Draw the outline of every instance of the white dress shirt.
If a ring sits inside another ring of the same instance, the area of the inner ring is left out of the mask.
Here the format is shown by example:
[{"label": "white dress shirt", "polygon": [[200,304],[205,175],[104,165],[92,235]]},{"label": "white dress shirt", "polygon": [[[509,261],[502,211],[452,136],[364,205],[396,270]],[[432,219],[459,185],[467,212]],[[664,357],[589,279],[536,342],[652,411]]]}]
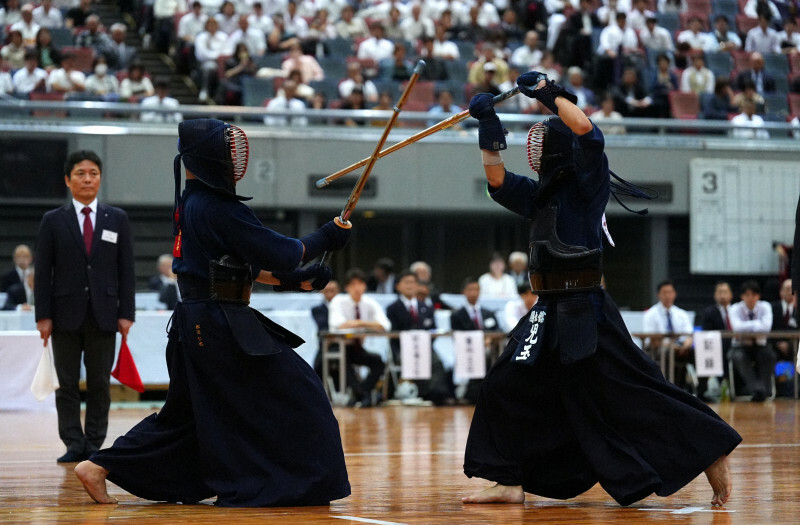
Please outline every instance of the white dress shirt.
[{"label": "white dress shirt", "polygon": [[[176,111],[171,113],[163,112],[142,112],[139,119],[144,122],[181,122],[183,119],[182,113]],[[157,95],[144,98],[140,104],[143,107],[178,108],[180,104],[177,99],[170,97],[161,98]]]},{"label": "white dress shirt", "polygon": [[[349,294],[339,294],[330,301],[328,312],[328,320],[330,329],[335,330],[348,321],[356,319],[355,310],[356,303],[352,299]],[[359,310],[359,319],[370,322],[377,322],[387,331],[391,331],[391,323],[379,303],[370,297],[363,294],[358,304]]]},{"label": "white dress shirt", "polygon": [[487,272],[479,277],[478,282],[480,286],[480,298],[506,298],[510,299],[518,297],[517,285],[513,277],[507,274],[503,274],[500,278],[496,278]]},{"label": "white dress shirt", "polygon": [[[771,305],[765,301],[757,301],[755,307],[752,311],[748,309],[743,300],[730,306],[729,311],[729,318],[733,331],[746,332],[763,332],[767,333],[771,331],[773,318]],[[767,341],[767,337],[758,337],[756,341],[758,345],[766,345]],[[739,339],[734,339],[735,344]]]},{"label": "white dress shirt", "polygon": [[[667,310],[662,303],[659,302],[652,306],[644,313],[642,330],[646,333],[660,333],[667,334],[671,332],[668,329]],[[693,327],[688,313],[684,310],[674,305],[669,308],[669,315],[672,326],[672,333],[689,334],[693,332]],[[679,342],[684,338],[679,336],[678,340]]]}]

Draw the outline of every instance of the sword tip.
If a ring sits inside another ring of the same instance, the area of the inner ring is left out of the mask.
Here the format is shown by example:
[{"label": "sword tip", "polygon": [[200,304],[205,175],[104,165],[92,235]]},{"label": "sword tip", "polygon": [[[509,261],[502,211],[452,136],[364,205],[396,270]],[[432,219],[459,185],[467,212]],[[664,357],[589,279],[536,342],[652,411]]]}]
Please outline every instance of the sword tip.
[{"label": "sword tip", "polygon": [[329,182],[324,178],[317,180],[315,184],[315,185],[317,189],[321,189],[329,185]]},{"label": "sword tip", "polygon": [[414,71],[415,74],[421,74],[424,69],[426,66],[426,64],[424,60],[419,60],[416,65]]}]

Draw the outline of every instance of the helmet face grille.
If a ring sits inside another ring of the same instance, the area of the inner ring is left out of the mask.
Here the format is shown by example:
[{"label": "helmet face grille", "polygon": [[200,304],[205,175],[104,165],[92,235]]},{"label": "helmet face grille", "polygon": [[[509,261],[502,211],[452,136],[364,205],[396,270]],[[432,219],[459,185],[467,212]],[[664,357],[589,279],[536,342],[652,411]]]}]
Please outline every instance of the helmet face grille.
[{"label": "helmet face grille", "polygon": [[547,134],[548,127],[542,122],[538,122],[530,128],[527,139],[527,153],[529,164],[532,170],[539,174],[541,169],[541,161],[544,145],[545,138]]},{"label": "helmet face grille", "polygon": [[231,155],[231,160],[233,167],[233,172],[234,182],[237,182],[243,178],[246,172],[249,158],[249,142],[246,135],[242,129],[236,126],[231,125],[226,130],[226,138],[229,143]]}]

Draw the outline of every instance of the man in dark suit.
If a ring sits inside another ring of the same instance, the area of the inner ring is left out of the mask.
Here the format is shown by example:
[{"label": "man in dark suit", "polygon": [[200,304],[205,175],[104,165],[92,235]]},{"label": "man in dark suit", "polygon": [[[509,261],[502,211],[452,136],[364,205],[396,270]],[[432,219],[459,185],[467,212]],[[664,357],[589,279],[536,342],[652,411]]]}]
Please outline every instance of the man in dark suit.
[{"label": "man in dark suit", "polygon": [[14,268],[3,275],[0,281],[0,292],[7,292],[12,285],[23,285],[23,279],[26,272],[30,266],[33,259],[30,248],[27,245],[21,244],[15,248],[13,256]]},{"label": "man in dark suit", "polygon": [[[125,339],[134,320],[135,301],[134,294],[135,281],[132,239],[127,215],[123,210],[97,202],[97,198],[102,176],[102,161],[93,151],[77,151],[70,155],[65,164],[65,183],[72,195],[72,200],[64,206],[45,213],[39,229],[35,265],[37,277],[34,284],[37,328],[45,344],[52,334],[55,365],[60,386],[56,393],[59,435],[68,450],[57,462],[76,462],[86,459],[102,445],[106,436],[110,401],[110,374],[115,356],[115,343],[117,330]],[[84,429],[81,425],[79,384],[82,353],[86,371],[86,417]]]},{"label": "man in dark suit", "polygon": [[[471,330],[498,331],[500,328],[494,313],[479,306],[478,301],[480,294],[480,286],[476,278],[468,277],[461,288],[467,302],[465,306],[453,312],[451,316],[451,327],[452,331],[461,330]],[[472,379],[468,382],[463,398],[471,403],[476,402],[482,380]],[[490,364],[487,354],[486,367],[488,372]]]},{"label": "man in dark suit", "polygon": [[775,79],[764,71],[764,59],[762,54],[758,52],[753,52],[750,57],[750,69],[741,72],[737,75],[736,82],[736,87],[738,91],[743,91],[746,82],[750,80],[754,83],[756,91],[760,94],[771,93],[775,91]]},{"label": "man in dark suit", "polygon": [[[707,307],[703,310],[702,317],[702,329],[705,331],[730,331],[731,327],[728,314],[728,309],[731,303],[733,297],[731,288],[729,283],[725,281],[719,281],[716,285],[714,295],[715,304]],[[731,344],[731,338],[722,338],[723,354],[723,362],[727,363],[728,354]],[[727,376],[727,367],[724,367],[725,376]]]},{"label": "man in dark suit", "polygon": [[[418,300],[419,279],[414,272],[408,271],[401,274],[397,282],[398,299],[387,307],[386,314],[391,323],[391,331],[422,330],[428,330],[435,329],[434,309],[424,302]],[[451,396],[452,389],[451,382],[446,376],[443,364],[435,352],[431,354],[431,380],[415,380],[420,397],[433,402],[438,405],[444,404],[447,398]],[[394,364],[401,364],[401,351],[399,338],[391,338],[390,343]]]},{"label": "man in dark suit", "polygon": [[[783,281],[779,293],[781,299],[771,302],[773,316],[772,331],[797,331],[798,325],[795,312],[797,308],[796,297],[792,290],[793,283],[792,279],[787,279]],[[793,341],[786,339],[771,339],[770,342],[777,355],[778,361],[792,361],[794,358],[793,345]]]},{"label": "man in dark suit", "polygon": [[17,310],[19,306],[23,311],[30,311],[34,302],[33,294],[34,272],[33,268],[28,268],[25,273],[25,282],[11,285],[6,292],[7,295],[3,310]]},{"label": "man in dark suit", "polygon": [[158,297],[158,301],[164,304],[168,310],[174,310],[176,305],[179,300],[179,291],[177,281],[177,277],[172,271],[173,256],[169,254],[162,254],[158,259],[157,268],[159,273],[150,278],[148,285],[150,289],[159,293]]},{"label": "man in dark suit", "polygon": [[[792,288],[796,298],[799,292],[800,294],[800,252],[793,250],[794,255],[791,262],[791,270]],[[794,237],[794,247],[800,247],[800,199],[799,197],[796,212],[796,223]],[[795,309],[795,316],[798,326],[800,326],[800,313],[796,307]],[[798,366],[798,373],[800,373],[800,366]]]},{"label": "man in dark suit", "polygon": [[[323,297],[323,302],[318,305],[311,308],[311,315],[317,327],[318,333],[329,330],[328,317],[328,306],[332,298],[340,293],[340,286],[336,280],[332,280],[319,292]],[[319,337],[318,351],[314,363],[314,369],[321,378],[322,372],[322,338]]]}]

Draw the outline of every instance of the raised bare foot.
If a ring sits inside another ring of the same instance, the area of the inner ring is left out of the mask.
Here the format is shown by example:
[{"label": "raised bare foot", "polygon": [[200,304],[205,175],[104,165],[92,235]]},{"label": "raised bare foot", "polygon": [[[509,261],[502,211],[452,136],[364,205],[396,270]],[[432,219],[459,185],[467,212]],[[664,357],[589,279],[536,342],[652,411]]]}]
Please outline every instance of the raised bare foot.
[{"label": "raised bare foot", "polygon": [[523,503],[525,499],[525,494],[521,486],[506,486],[498,483],[494,486],[469,496],[462,498],[462,503]]},{"label": "raised bare foot", "polygon": [[714,495],[711,502],[713,506],[721,506],[726,503],[730,495],[732,488],[732,483],[729,470],[727,456],[723,455],[714,462],[705,472],[709,482],[714,492]]},{"label": "raised bare foot", "polygon": [[86,460],[78,464],[74,470],[77,476],[83,485],[86,491],[95,502],[102,504],[115,504],[119,501],[109,495],[106,488],[106,477],[108,474],[108,470],[90,461]]}]

